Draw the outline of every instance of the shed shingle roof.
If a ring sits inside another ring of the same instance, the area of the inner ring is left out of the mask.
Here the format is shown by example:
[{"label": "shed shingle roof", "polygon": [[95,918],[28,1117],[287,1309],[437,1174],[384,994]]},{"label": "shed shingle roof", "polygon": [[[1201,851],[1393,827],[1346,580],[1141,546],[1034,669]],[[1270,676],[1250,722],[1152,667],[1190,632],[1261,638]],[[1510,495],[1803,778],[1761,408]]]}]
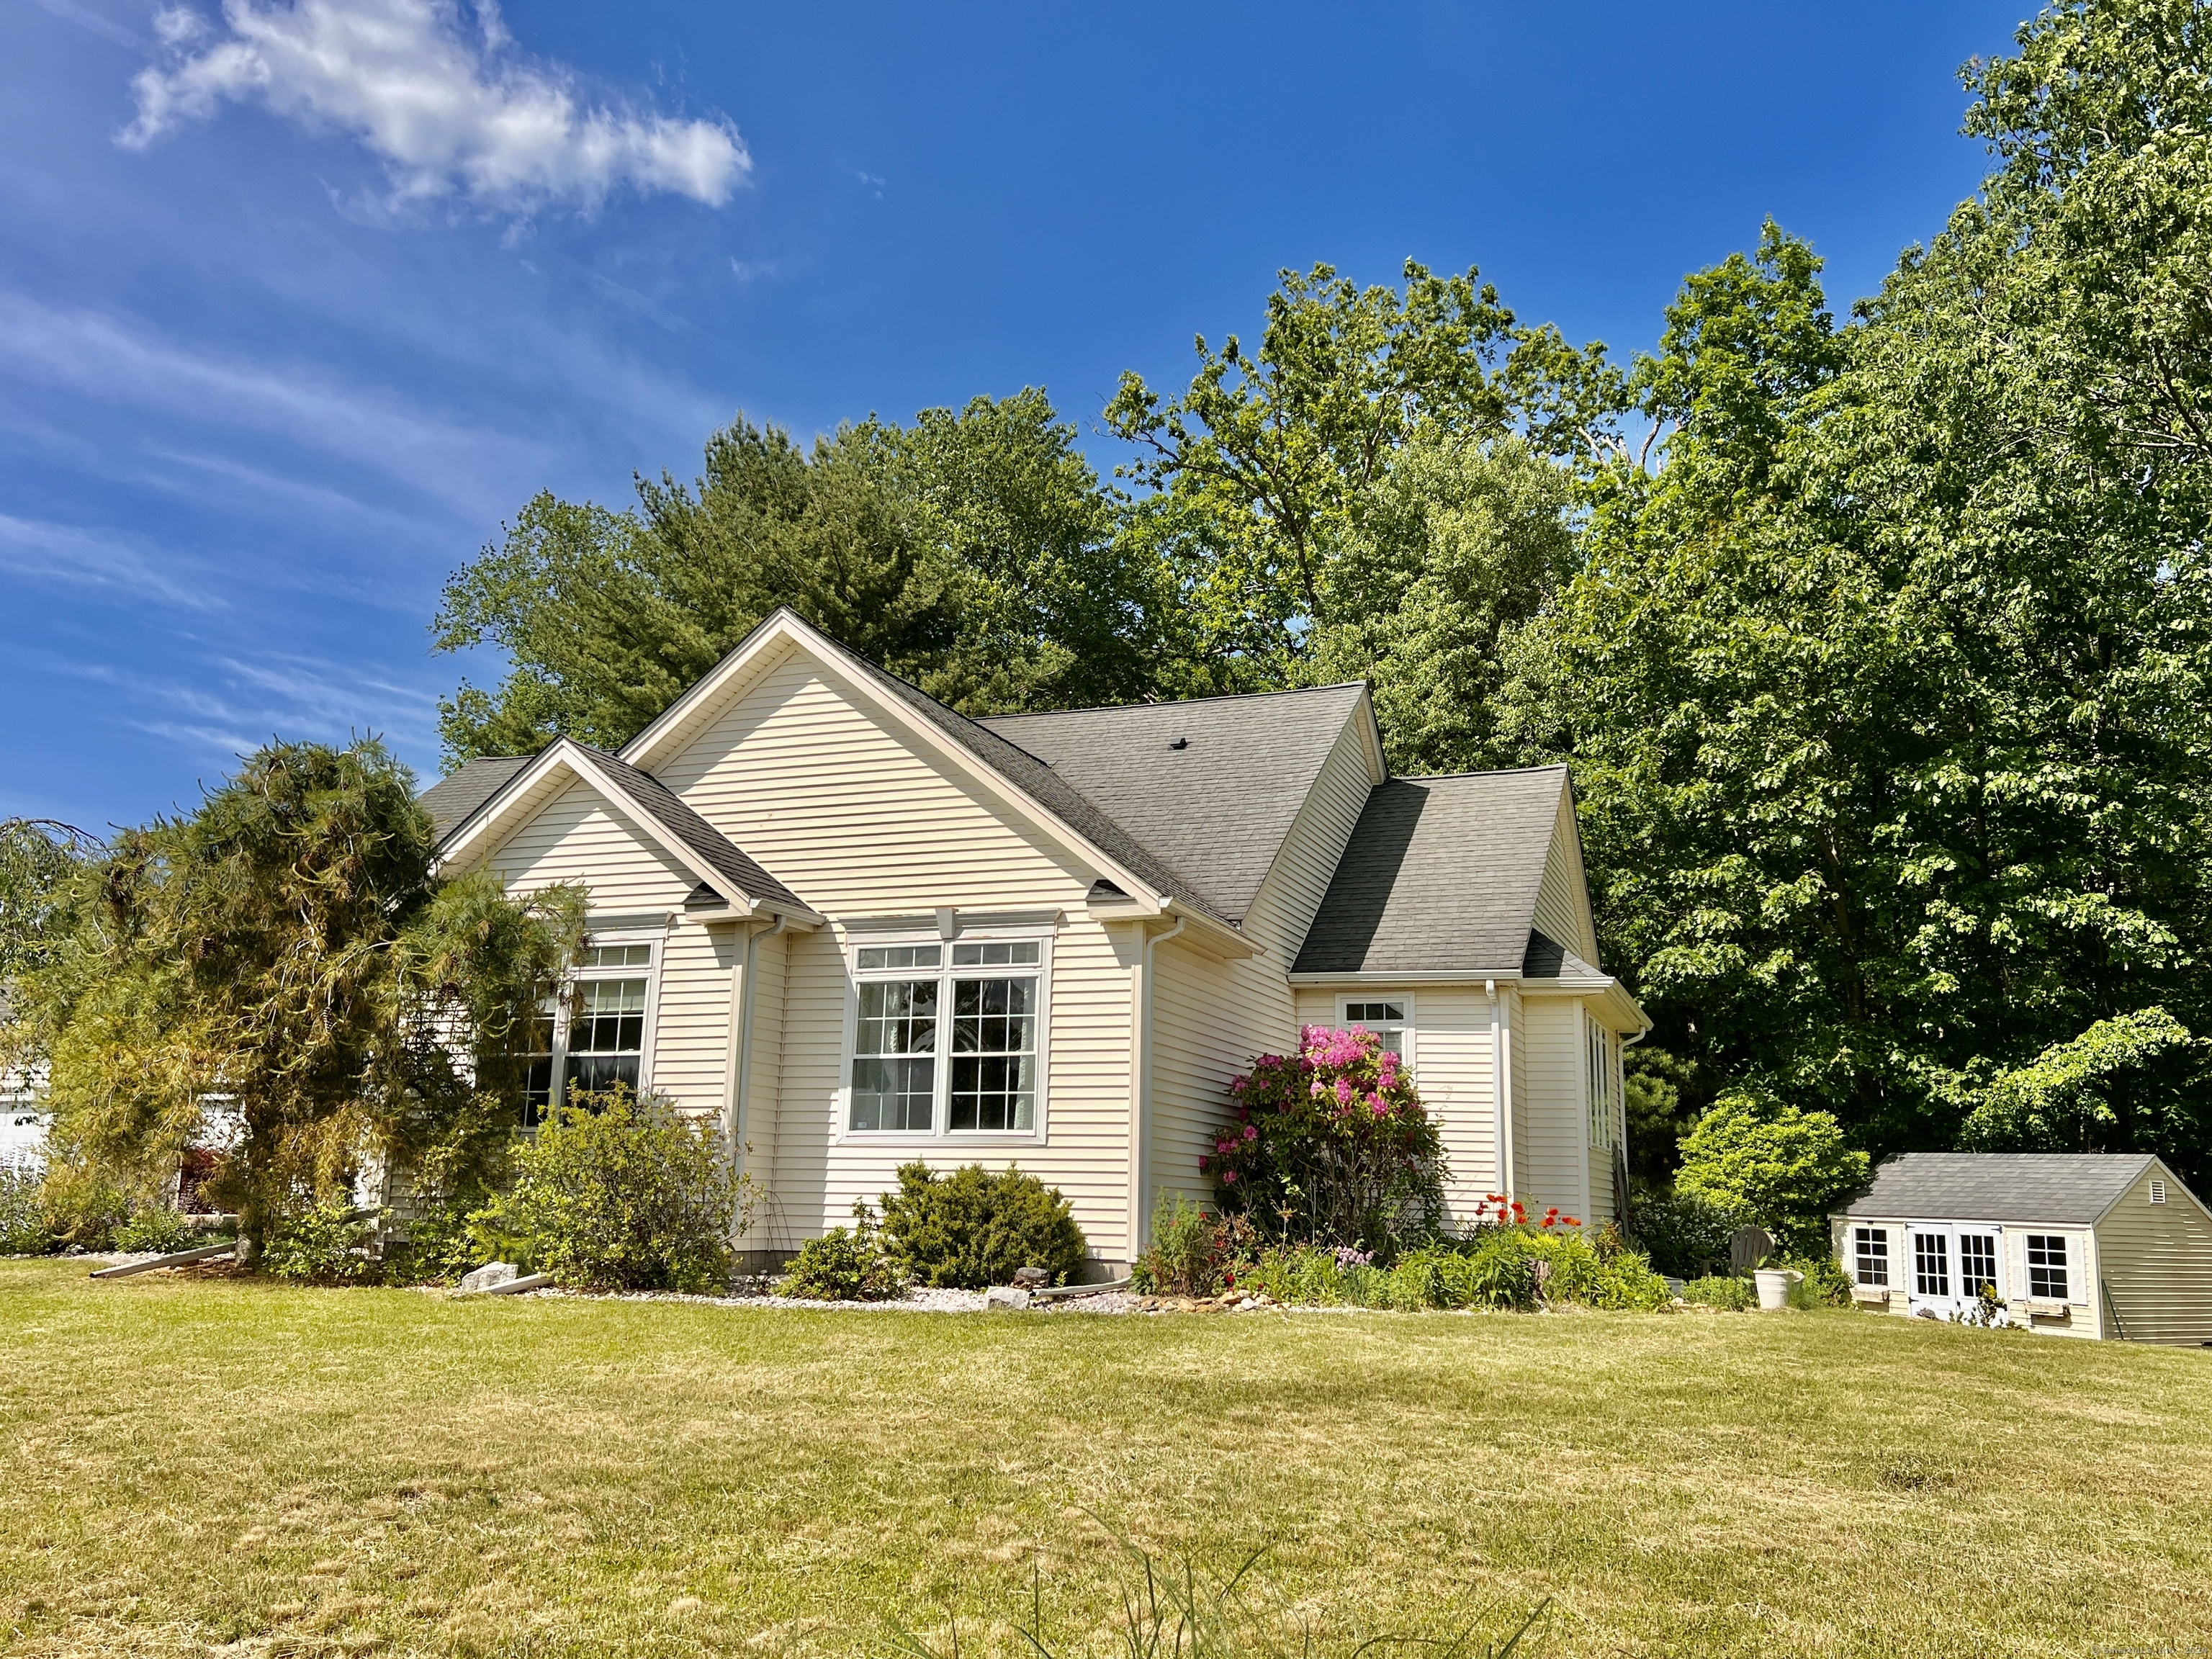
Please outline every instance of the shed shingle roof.
[{"label": "shed shingle roof", "polygon": [[1238,922],[1245,916],[1346,722],[1358,708],[1364,687],[1350,684],[1296,691],[984,718],[978,724],[1037,757],[1198,890],[1216,913]]},{"label": "shed shingle roof", "polygon": [[1880,1218],[2041,1223],[2085,1226],[2095,1221],[2137,1180],[2154,1160],[2150,1154],[2075,1154],[1927,1152],[1897,1155],[1878,1167],[1868,1188],[1850,1201],[1841,1214]]},{"label": "shed shingle roof", "polygon": [[1298,973],[1515,974],[1543,952],[1532,942],[1534,911],[1568,775],[1564,764],[1513,771],[1391,780],[1374,788],[1292,970]]}]

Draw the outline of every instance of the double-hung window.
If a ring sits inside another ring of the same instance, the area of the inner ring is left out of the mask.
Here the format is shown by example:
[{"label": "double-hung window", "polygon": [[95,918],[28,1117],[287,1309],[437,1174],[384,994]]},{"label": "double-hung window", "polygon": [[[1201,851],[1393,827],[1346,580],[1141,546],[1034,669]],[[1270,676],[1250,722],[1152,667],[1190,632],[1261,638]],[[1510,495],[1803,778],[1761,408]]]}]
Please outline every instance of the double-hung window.
[{"label": "double-hung window", "polygon": [[650,942],[594,945],[580,951],[564,994],[544,997],[527,1030],[528,1047],[523,1056],[523,1122],[530,1126],[540,1121],[571,1093],[600,1095],[620,1086],[635,1093],[644,1087],[645,1038],[657,947]]},{"label": "double-hung window", "polygon": [[2029,1297],[2062,1302],[2069,1299],[2067,1241],[2064,1236],[2027,1235],[2025,1240]]},{"label": "double-hung window", "polygon": [[894,1133],[912,1136],[1034,1136],[1039,1133],[1043,1023],[1044,945],[1036,939],[858,945],[853,956],[856,1010],[845,1127],[854,1134]]},{"label": "double-hung window", "polygon": [[1887,1288],[1889,1284],[1889,1254],[1887,1229],[1858,1225],[1855,1230],[1855,1251],[1857,1284],[1865,1286]]}]

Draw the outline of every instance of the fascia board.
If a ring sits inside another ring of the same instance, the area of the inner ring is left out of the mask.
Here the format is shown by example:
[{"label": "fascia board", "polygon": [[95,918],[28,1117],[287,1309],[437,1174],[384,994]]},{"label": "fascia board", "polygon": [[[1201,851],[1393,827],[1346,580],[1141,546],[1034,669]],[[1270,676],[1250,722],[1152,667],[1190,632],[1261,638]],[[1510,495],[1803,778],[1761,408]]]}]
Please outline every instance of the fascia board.
[{"label": "fascia board", "polygon": [[648,773],[663,744],[676,735],[703,705],[730,694],[763,665],[763,659],[775,646],[802,644],[787,613],[779,611],[732,650],[703,677],[616,752],[618,758]]},{"label": "fascia board", "polygon": [[[782,641],[805,652],[833,677],[848,696],[952,765],[999,803],[1090,863],[1131,894],[1152,893],[1152,883],[1144,882],[1021,789],[948,737],[899,699],[881,694],[845,648],[786,611],[778,612],[619,751],[619,758],[647,771],[660,744],[678,731],[703,702],[724,696],[757,664],[772,644]],[[1158,914],[1161,895],[1154,895],[1152,914]]]},{"label": "fascia board", "polygon": [[951,765],[997,803],[1085,860],[1128,893],[1151,895],[1155,909],[1176,902],[1155,892],[1152,884],[1140,878],[1028,793],[949,737],[900,699],[877,691],[866,675],[854,672],[846,660],[848,653],[824,637],[818,645],[801,641],[836,678],[841,688],[884,720]]},{"label": "fascia board", "polygon": [[1521,975],[1517,967],[1511,969],[1479,969],[1438,972],[1293,972],[1285,976],[1292,986],[1322,987],[1342,985],[1358,987],[1480,986],[1487,981],[1518,983]]},{"label": "fascia board", "polygon": [[586,784],[655,847],[728,901],[732,910],[749,916],[757,908],[742,891],[733,892],[728,881],[654,822],[581,752],[570,739],[558,739],[507,784],[467,826],[459,840],[438,859],[440,871],[461,866],[509,819],[517,807],[557,771],[566,771],[572,779]]}]

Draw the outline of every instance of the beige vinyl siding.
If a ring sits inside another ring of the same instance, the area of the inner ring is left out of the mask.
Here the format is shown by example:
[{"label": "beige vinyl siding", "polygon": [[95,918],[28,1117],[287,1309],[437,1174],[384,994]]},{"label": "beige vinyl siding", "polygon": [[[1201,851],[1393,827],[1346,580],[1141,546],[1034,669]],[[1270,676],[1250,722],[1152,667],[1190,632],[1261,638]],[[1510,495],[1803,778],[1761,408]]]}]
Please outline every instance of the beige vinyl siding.
[{"label": "beige vinyl siding", "polygon": [[1571,798],[1565,790],[1534,906],[1534,926],[1595,966],[1598,954],[1586,897],[1586,878],[1582,866]]},{"label": "beige vinyl siding", "polygon": [[1279,962],[1258,957],[1223,961],[1176,940],[1158,944],[1153,950],[1152,1038],[1154,1046],[1151,1121],[1144,1181],[1144,1200],[1150,1206],[1164,1190],[1200,1201],[1211,1200],[1211,1183],[1200,1175],[1197,1161],[1230,1113],[1227,1084],[1264,1053],[1290,1053],[1297,1041],[1291,994]]},{"label": "beige vinyl siding", "polygon": [[[834,925],[792,938],[783,1006],[781,1085],[773,1093],[778,1206],[789,1230],[782,1248],[848,1219],[854,1198],[877,1199],[902,1162],[1018,1164],[1066,1192],[1097,1253],[1119,1258],[1127,1231],[1129,975],[1104,927],[1083,918],[1083,899],[1095,872],[1010,817],[950,761],[879,725],[844,686],[795,647],[768,665],[685,747],[657,769],[664,782]],[[1055,939],[1045,1063],[1047,1140],[1041,1144],[966,1149],[950,1138],[923,1146],[838,1139],[848,992],[841,922],[848,918],[924,914],[943,905],[973,911],[1060,908],[1069,918]],[[772,1097],[765,1088],[750,1104],[757,1133]]]},{"label": "beige vinyl siding", "polygon": [[1583,1115],[1587,1109],[1582,1085],[1583,1067],[1577,1051],[1582,1032],[1577,1002],[1565,997],[1528,997],[1522,1000],[1527,1085],[1524,1097],[1527,1182],[1518,1195],[1534,1221],[1553,1205],[1580,1218],[1585,1199]]},{"label": "beige vinyl siding", "polygon": [[[2108,1334],[2138,1341],[2194,1346],[2212,1341],[2212,1219],[2170,1173],[2154,1166],[2123,1196],[2095,1228],[2103,1275],[2120,1328]],[[2149,1202],[2149,1183],[2153,1177],[2165,1182],[2166,1199],[2161,1206]]]},{"label": "beige vinyl siding", "polygon": [[1502,1028],[1507,1048],[1507,1075],[1513,1195],[1525,1205],[1529,1200],[1535,1165],[1532,1158],[1528,1002],[1516,990],[1506,995]]},{"label": "beige vinyl siding", "polygon": [[[764,927],[752,950],[751,1033],[745,1090],[742,1167],[751,1176],[763,1196],[761,1248],[787,1248],[767,1239],[781,1212],[767,1200],[776,1190],[779,1118],[776,1104],[781,1080],[789,951],[802,935],[769,933]],[[740,1035],[733,1023],[728,1041],[737,1045]],[[727,1060],[733,1073],[737,1060],[734,1053]],[[740,963],[744,947],[741,938],[737,948]]]},{"label": "beige vinyl siding", "polygon": [[589,889],[591,910],[600,914],[678,911],[697,881],[626,817],[611,811],[592,787],[580,781],[571,784],[489,852],[484,862],[498,872],[509,892],[524,893],[564,883],[580,883]]},{"label": "beige vinyl siding", "polygon": [[1425,986],[1401,992],[1353,987],[1299,987],[1296,996],[1298,1024],[1335,1025],[1340,998],[1403,996],[1411,1001],[1414,1079],[1425,1107],[1438,1123],[1449,1172],[1446,1192],[1448,1221],[1456,1228],[1471,1224],[1486,1195],[1502,1190],[1498,1168],[1491,1000],[1479,984],[1446,987]]},{"label": "beige vinyl siding", "polygon": [[1268,950],[1279,975],[1288,971],[1323,900],[1359,817],[1375,786],[1379,782],[1366,733],[1371,717],[1364,700],[1358,703],[1337,737],[1245,920],[1244,931]]}]

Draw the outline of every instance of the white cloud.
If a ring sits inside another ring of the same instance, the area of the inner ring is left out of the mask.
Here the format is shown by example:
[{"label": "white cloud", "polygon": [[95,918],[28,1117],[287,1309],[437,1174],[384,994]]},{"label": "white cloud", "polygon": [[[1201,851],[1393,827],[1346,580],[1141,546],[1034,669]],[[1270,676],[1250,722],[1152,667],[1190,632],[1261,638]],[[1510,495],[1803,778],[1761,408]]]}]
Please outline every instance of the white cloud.
[{"label": "white cloud", "polygon": [[21,519],[0,513],[0,570],[18,576],[107,590],[134,599],[191,610],[216,609],[220,602],[209,592],[204,571],[177,571],[189,579],[182,582],[139,545],[114,535],[64,524]]},{"label": "white cloud", "polygon": [[486,210],[520,212],[547,205],[595,206],[617,188],[679,195],[719,207],[745,179],[752,162],[740,136],[727,120],[676,119],[658,113],[582,102],[569,70],[520,58],[492,0],[474,0],[472,27],[455,0],[224,0],[220,27],[187,8],[170,6],[156,15],[163,61],[133,77],[138,116],[117,140],[140,149],[189,122],[211,119],[225,101],[258,104],[306,126],[350,133],[385,164],[399,204],[460,196]]}]

